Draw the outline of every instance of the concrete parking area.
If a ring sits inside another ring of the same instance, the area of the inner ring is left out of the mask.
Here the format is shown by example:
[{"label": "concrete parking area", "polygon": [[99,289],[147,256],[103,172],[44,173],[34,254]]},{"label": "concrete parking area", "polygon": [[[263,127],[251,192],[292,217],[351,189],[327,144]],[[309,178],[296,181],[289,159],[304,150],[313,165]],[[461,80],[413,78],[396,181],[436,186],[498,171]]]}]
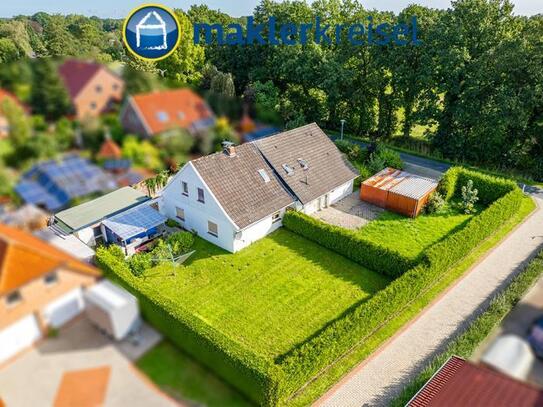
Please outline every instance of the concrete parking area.
[{"label": "concrete parking area", "polygon": [[[80,317],[60,330],[57,337],[44,340],[0,368],[0,394],[6,406],[28,407],[45,406],[52,406],[63,397],[58,398],[62,383],[66,381],[66,377],[76,372],[107,368],[108,372],[103,405],[107,407],[174,406],[178,404],[159,390],[133,366],[132,362],[160,341],[161,336],[149,326],[144,325],[140,345],[134,345],[126,341],[116,343],[103,335],[84,317]],[[77,395],[68,395],[74,399]]]},{"label": "concrete parking area", "polygon": [[313,216],[327,223],[349,229],[358,229],[376,218],[385,210],[374,205],[360,200],[359,195],[359,190],[355,190],[354,192],[331,206],[314,213]]}]

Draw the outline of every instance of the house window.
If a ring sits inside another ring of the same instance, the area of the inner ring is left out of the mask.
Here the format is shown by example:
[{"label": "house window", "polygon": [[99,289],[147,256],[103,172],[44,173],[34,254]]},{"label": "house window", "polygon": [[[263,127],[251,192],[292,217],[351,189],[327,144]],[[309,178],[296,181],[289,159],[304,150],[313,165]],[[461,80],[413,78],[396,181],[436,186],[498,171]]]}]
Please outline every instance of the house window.
[{"label": "house window", "polygon": [[277,212],[272,215],[272,223],[275,223],[281,220],[280,212]]},{"label": "house window", "polygon": [[157,119],[161,122],[167,122],[169,119],[168,113],[164,111],[158,111],[156,115]]},{"label": "house window", "polygon": [[184,209],[176,207],[176,214],[177,218],[183,221],[185,221],[185,214]]},{"label": "house window", "polygon": [[115,91],[119,89],[119,85],[116,83],[115,82],[112,86],[112,89]]},{"label": "house window", "polygon": [[58,281],[58,276],[56,272],[54,272],[47,274],[44,278],[44,283],[47,285],[52,285],[57,283]]},{"label": "house window", "polygon": [[182,194],[186,196],[189,196],[188,188],[188,184],[187,183],[183,181],[182,184]]},{"label": "house window", "polygon": [[205,203],[204,194],[204,190],[202,188],[198,188],[198,202]]},{"label": "house window", "polygon": [[5,300],[8,307],[14,306],[20,302],[22,301],[22,297],[19,291],[14,291],[7,295],[6,300]]},{"label": "house window", "polygon": [[218,237],[218,226],[217,224],[210,221],[208,221],[208,233],[213,236]]},{"label": "house window", "polygon": [[91,102],[90,104],[90,108],[93,110],[95,110],[97,108],[97,104],[95,102]]},{"label": "house window", "polygon": [[95,87],[97,93],[101,93],[102,91],[102,87],[101,85],[97,85],[96,88]]}]

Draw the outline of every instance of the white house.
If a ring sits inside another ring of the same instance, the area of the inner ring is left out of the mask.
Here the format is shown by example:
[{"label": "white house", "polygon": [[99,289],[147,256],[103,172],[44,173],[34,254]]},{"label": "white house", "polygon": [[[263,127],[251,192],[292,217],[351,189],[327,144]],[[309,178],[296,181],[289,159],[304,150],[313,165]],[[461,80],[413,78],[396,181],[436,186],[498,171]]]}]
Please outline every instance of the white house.
[{"label": "white house", "polygon": [[163,191],[159,203],[159,209],[165,216],[178,220],[187,230],[194,230],[203,238],[231,252],[238,251],[280,227],[285,210],[290,208],[310,213],[331,205],[352,192],[354,180],[359,174],[315,123],[239,146],[226,145],[224,151],[190,161],[173,177]]}]

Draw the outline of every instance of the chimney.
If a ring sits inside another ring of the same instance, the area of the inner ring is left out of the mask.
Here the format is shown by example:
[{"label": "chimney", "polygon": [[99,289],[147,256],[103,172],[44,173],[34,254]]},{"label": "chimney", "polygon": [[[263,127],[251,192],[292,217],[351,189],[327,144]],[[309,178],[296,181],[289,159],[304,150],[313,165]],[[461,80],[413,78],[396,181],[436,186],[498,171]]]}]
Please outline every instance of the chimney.
[{"label": "chimney", "polygon": [[223,152],[228,156],[233,157],[236,155],[234,143],[229,141],[223,141],[222,144],[223,148]]}]

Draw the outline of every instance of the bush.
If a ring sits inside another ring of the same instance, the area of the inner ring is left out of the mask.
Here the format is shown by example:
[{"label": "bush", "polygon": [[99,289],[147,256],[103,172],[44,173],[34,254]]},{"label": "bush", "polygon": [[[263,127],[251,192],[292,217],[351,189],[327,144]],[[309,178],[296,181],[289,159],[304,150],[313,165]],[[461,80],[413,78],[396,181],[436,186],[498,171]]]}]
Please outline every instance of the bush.
[{"label": "bush", "polygon": [[182,226],[179,223],[172,219],[167,219],[166,223],[166,227],[167,226],[171,228],[178,228]]},{"label": "bush", "polygon": [[153,264],[152,256],[148,253],[142,253],[138,253],[129,258],[128,263],[131,271],[133,275],[137,277],[142,275],[148,269],[152,268]]},{"label": "bush", "polygon": [[397,151],[385,148],[378,148],[377,153],[379,157],[384,163],[386,167],[391,167],[397,169],[403,169],[403,162],[400,155]]},{"label": "bush", "polygon": [[461,206],[464,211],[464,213],[468,214],[472,214],[476,211],[475,207],[475,203],[479,200],[478,196],[478,190],[473,188],[473,182],[470,178],[465,186],[462,186],[461,193],[462,191],[462,201]]},{"label": "bush", "polygon": [[430,196],[424,208],[425,213],[430,214],[435,213],[439,213],[443,208],[445,204],[445,201],[443,197],[440,192],[434,191]]},{"label": "bush", "polygon": [[392,277],[397,277],[415,265],[413,261],[392,250],[383,247],[375,243],[362,239],[356,232],[341,227],[333,226],[312,217],[296,211],[288,211],[283,218],[283,226],[290,230],[342,255],[374,271]]},{"label": "bush", "polygon": [[386,166],[385,161],[379,156],[380,155],[373,153],[367,163],[367,167],[370,171],[373,174],[377,173],[384,169]]},{"label": "bush", "polygon": [[177,256],[187,252],[194,244],[195,239],[193,234],[189,232],[185,231],[174,233],[170,235],[166,239],[166,243],[170,245],[174,256]]}]

